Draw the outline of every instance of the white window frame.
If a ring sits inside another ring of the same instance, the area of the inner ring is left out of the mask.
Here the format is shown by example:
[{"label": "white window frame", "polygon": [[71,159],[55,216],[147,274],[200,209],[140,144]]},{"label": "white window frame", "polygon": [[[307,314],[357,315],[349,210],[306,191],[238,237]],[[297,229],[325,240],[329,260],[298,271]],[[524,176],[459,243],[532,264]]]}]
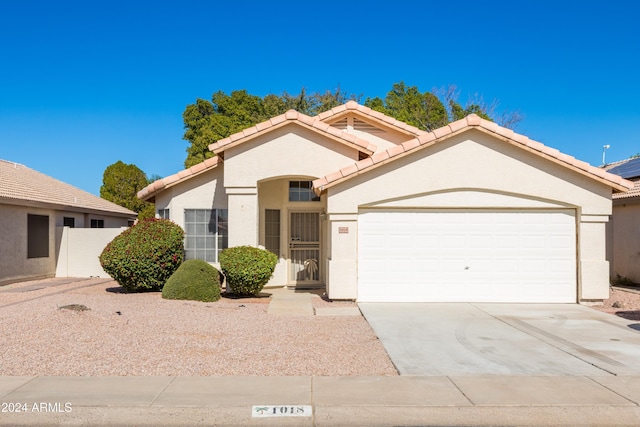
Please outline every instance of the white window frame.
[{"label": "white window frame", "polygon": [[228,209],[184,209],[185,251],[185,260],[196,259],[200,259],[207,262],[217,263],[219,259],[219,253],[228,247]]}]

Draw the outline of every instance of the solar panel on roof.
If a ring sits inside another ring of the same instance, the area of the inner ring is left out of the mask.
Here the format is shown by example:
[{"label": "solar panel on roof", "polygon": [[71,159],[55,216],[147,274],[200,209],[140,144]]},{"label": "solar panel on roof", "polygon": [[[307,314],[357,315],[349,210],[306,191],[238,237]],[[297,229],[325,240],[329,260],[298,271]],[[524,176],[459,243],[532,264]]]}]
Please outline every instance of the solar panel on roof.
[{"label": "solar panel on roof", "polygon": [[625,179],[632,178],[640,176],[640,157],[629,160],[629,161],[625,163],[615,167],[608,170],[608,172],[618,175]]}]

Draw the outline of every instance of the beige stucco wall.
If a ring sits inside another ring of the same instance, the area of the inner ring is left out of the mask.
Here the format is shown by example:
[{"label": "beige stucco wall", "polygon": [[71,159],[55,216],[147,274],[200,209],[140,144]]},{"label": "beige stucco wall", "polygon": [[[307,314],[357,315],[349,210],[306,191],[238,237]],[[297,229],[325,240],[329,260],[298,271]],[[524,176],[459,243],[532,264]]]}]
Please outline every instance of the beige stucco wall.
[{"label": "beige stucco wall", "polygon": [[321,177],[331,172],[352,164],[358,160],[358,151],[317,133],[296,125],[288,125],[265,135],[226,150],[224,154],[225,175],[224,180],[226,187],[255,187],[257,182],[279,176],[304,176]]},{"label": "beige stucco wall", "polygon": [[608,256],[611,263],[610,275],[612,280],[616,280],[618,275],[624,278],[628,278],[636,283],[640,283],[640,201],[636,198],[622,199],[614,201],[611,223],[607,231]]},{"label": "beige stucco wall", "polygon": [[370,172],[355,177],[329,190],[328,212],[356,212],[358,206],[367,205],[429,193],[446,192],[453,190],[477,189],[560,203],[566,206],[580,206],[583,214],[596,215],[609,215],[611,211],[611,188],[585,176],[491,137],[483,133],[472,130],[433,147],[420,150],[411,155],[374,169]]},{"label": "beige stucco wall", "polygon": [[[90,225],[90,219],[104,219],[106,227],[119,227],[127,225],[127,218],[115,217],[91,213],[87,214],[79,212],[65,211],[35,207],[29,207],[10,204],[0,204],[0,234],[2,238],[0,245],[0,284],[6,284],[14,281],[31,280],[48,277],[53,277],[56,273],[57,262],[61,247],[61,240],[56,232],[56,227],[61,227],[64,217],[74,217],[76,229]],[[33,258],[27,258],[28,214],[49,216],[49,257]],[[70,259],[71,263],[77,262],[82,264],[82,260]]]},{"label": "beige stucco wall", "polygon": [[276,177],[307,177],[314,179],[354,163],[358,158],[358,150],[295,124],[291,124],[237,146],[229,148],[224,152],[224,184],[228,195],[229,211],[229,246],[246,245],[257,246],[259,243],[258,202],[258,183]]},{"label": "beige stucco wall", "polygon": [[[289,234],[290,226],[289,222],[290,212],[317,211],[323,212],[326,198],[322,197],[319,202],[289,202],[289,180],[311,180],[316,177],[302,176],[288,176],[261,182],[258,185],[259,217],[258,244],[263,247],[265,243],[265,226],[264,222],[266,209],[280,209],[280,249],[279,260],[272,278],[267,285],[271,287],[291,284],[288,276],[289,260]],[[320,280],[323,284],[325,280],[325,267],[320,265]],[[321,252],[325,251],[325,241],[321,241]],[[321,236],[323,236],[322,229],[325,222],[321,221]]]},{"label": "beige stucco wall", "polygon": [[284,207],[287,200],[285,198],[285,191],[288,195],[288,180],[282,179],[277,179],[259,183],[257,188],[259,196],[259,231],[258,245],[265,246],[265,226],[264,222],[266,209],[280,209],[280,233],[279,260],[272,277],[267,286],[283,286],[287,284],[288,276],[287,268],[288,264],[287,256],[288,254],[287,230],[288,218]]},{"label": "beige stucco wall", "polygon": [[59,241],[57,256],[57,262],[55,275],[58,277],[110,277],[102,268],[99,261],[99,257],[106,245],[127,228],[80,228],[56,227],[57,240]]},{"label": "beige stucco wall", "polygon": [[[526,151],[503,142],[478,131],[473,130],[362,174],[328,189],[327,211],[330,223],[330,237],[341,239],[341,245],[332,244],[328,255],[329,269],[329,296],[333,298],[357,298],[357,281],[346,283],[340,279],[357,277],[357,250],[343,250],[357,247],[357,223],[353,217],[361,207],[383,206],[408,207],[478,207],[511,208],[569,207],[576,209],[578,241],[578,295],[583,300],[605,299],[608,294],[608,264],[605,258],[605,225],[611,212],[610,187]],[[336,235],[340,228],[348,227],[350,232]]]},{"label": "beige stucco wall", "polygon": [[[16,281],[52,277],[55,273],[55,211],[46,209],[1,204],[0,209],[0,234],[2,238],[0,245],[0,285]],[[49,256],[41,258],[27,258],[28,214],[49,216]]]},{"label": "beige stucco wall", "polygon": [[222,184],[223,164],[215,168],[176,185],[158,194],[155,200],[156,210],[166,209],[170,209],[170,219],[184,229],[184,209],[228,209],[226,193]]}]

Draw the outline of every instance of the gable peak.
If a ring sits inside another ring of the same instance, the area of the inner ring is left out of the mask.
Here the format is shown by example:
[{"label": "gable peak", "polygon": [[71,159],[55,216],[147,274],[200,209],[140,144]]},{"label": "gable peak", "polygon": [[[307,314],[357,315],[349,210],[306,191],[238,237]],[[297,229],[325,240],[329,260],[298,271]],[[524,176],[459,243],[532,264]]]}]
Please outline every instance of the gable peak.
[{"label": "gable peak", "polygon": [[360,105],[356,101],[352,100],[349,100],[345,105],[346,109],[349,110],[357,110]]}]

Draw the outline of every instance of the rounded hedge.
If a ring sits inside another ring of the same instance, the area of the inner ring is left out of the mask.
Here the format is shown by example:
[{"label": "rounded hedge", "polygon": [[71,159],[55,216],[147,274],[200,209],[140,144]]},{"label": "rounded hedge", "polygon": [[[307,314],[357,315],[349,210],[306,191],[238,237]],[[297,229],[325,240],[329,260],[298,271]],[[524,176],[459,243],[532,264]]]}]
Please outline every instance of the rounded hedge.
[{"label": "rounded hedge", "polygon": [[102,268],[123,287],[130,291],[138,291],[161,290],[167,280],[176,270],[183,261],[184,245],[184,232],[179,226],[169,220],[152,218],[139,221],[138,223],[114,238],[105,248],[99,257]]},{"label": "rounded hedge", "polygon": [[180,300],[191,300],[207,302],[212,302],[220,299],[220,274],[218,270],[206,262],[201,260],[193,259],[184,262],[173,274],[167,281],[162,290],[162,298]]},{"label": "rounded hedge", "polygon": [[279,258],[270,251],[249,246],[239,246],[226,249],[221,252],[219,258],[221,269],[226,279],[227,285],[234,294],[242,296],[251,296],[259,294],[272,275]]}]

